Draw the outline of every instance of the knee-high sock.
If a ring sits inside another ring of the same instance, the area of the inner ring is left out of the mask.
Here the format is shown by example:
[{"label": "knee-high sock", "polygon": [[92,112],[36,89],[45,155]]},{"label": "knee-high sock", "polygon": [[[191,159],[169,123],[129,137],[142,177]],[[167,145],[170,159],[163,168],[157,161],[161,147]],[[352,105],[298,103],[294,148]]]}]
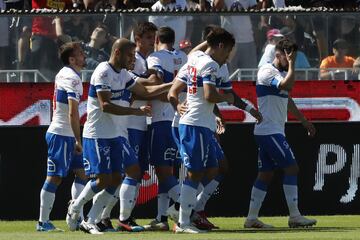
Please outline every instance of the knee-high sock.
[{"label": "knee-high sock", "polygon": [[88,218],[87,222],[90,223],[94,224],[98,223],[96,222],[103,210],[107,205],[109,201],[110,201],[116,190],[116,188],[114,187],[109,187],[99,192],[99,193],[96,199],[93,203],[92,207],[89,212],[88,214]]},{"label": "knee-high sock", "polygon": [[93,198],[95,194],[99,192],[101,189],[98,188],[95,180],[91,181],[88,181],[83,190],[75,201],[73,205],[73,210],[78,211],[80,211],[81,207],[83,207],[85,203],[86,203]]},{"label": "knee-high sock", "polygon": [[297,180],[297,176],[295,176],[285,175],[283,181],[283,188],[286,200],[288,206],[289,212],[290,217],[295,217],[301,215],[298,208],[298,193]]},{"label": "knee-high sock", "polygon": [[180,202],[179,223],[181,227],[190,225],[190,216],[196,202],[196,195],[199,182],[195,182],[188,179],[185,179],[181,189]]},{"label": "knee-high sock", "polygon": [[119,193],[121,184],[116,189],[116,190],[112,197],[105,208],[104,209],[99,220],[109,218],[111,217],[111,212],[113,208],[119,200]]},{"label": "knee-high sock", "polygon": [[[72,185],[71,190],[71,195],[73,200],[77,199],[80,194],[84,188],[86,184],[86,181],[82,180],[81,178],[75,177],[75,178]],[[83,207],[81,207],[80,211],[80,215],[82,219],[84,219],[83,212]]]},{"label": "knee-high sock", "polygon": [[40,193],[40,212],[39,221],[41,222],[45,222],[49,221],[49,217],[51,210],[52,210],[55,199],[55,193],[57,189],[58,186],[57,185],[47,181],[45,181]]},{"label": "knee-high sock", "polygon": [[205,182],[203,182],[204,187],[203,191],[199,194],[197,196],[197,201],[194,209],[196,212],[201,211],[203,211],[207,202],[210,198],[217,188],[222,178],[220,175],[214,179],[207,183]]},{"label": "knee-high sock", "polygon": [[254,185],[252,189],[250,203],[249,210],[248,214],[247,219],[251,220],[259,218],[258,217],[259,211],[262,205],[262,203],[266,195],[267,191],[267,184],[264,182],[257,179],[254,184]]},{"label": "knee-high sock", "polygon": [[120,188],[120,214],[119,218],[121,222],[129,218],[131,214],[134,203],[133,204],[136,194],[136,188],[138,181],[132,178],[128,177],[126,177],[123,181]]}]

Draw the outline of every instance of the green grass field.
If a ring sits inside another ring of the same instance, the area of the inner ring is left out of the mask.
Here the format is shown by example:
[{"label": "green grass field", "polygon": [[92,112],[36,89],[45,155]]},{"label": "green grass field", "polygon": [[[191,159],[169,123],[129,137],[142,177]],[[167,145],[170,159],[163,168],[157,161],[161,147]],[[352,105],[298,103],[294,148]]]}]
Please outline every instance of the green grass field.
[{"label": "green grass field", "polygon": [[[268,217],[260,218],[266,222],[277,227],[271,230],[260,230],[244,229],[242,226],[244,222],[244,218],[211,218],[211,221],[220,227],[220,229],[209,233],[192,235],[186,234],[175,234],[171,232],[158,232],[126,233],[122,232],[114,233],[109,233],[99,236],[90,235],[79,232],[45,233],[35,232],[35,221],[0,221],[0,240],[13,240],[17,239],[34,240],[38,239],[45,240],[70,240],[74,239],[78,240],[89,239],[124,240],[162,240],[169,239],[173,240],[188,239],[204,240],[207,239],[267,239],[316,239],[360,239],[360,216],[316,216],[318,223],[316,227],[300,229],[289,229],[287,226],[287,217]],[[58,228],[67,229],[65,221],[53,221]],[[150,220],[138,220],[138,224],[146,224]]]}]

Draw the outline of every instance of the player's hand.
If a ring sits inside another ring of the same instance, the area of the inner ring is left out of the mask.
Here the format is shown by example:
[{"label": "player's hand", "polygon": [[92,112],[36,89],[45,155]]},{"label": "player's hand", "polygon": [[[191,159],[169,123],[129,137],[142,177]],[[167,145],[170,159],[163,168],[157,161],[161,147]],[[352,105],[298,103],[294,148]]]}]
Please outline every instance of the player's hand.
[{"label": "player's hand", "polygon": [[316,129],[314,125],[310,122],[309,121],[305,121],[302,123],[305,129],[307,130],[309,138],[310,137],[314,137],[316,133]]},{"label": "player's hand", "polygon": [[83,149],[82,146],[81,142],[76,141],[75,144],[75,154],[79,155],[82,154]]},{"label": "player's hand", "polygon": [[234,97],[233,93],[226,93],[224,94],[225,96],[226,102],[229,104],[233,104],[235,100],[234,101]]},{"label": "player's hand", "polygon": [[254,108],[252,108],[249,113],[256,119],[256,123],[258,124],[262,122],[263,118],[261,113],[257,110]]},{"label": "player's hand", "polygon": [[179,116],[183,116],[186,112],[188,109],[186,100],[185,102],[181,103],[180,102],[177,106],[177,112],[181,115]]},{"label": "player's hand", "polygon": [[223,119],[219,117],[216,117],[216,122],[217,126],[216,133],[219,134],[219,135],[224,133],[225,131],[225,123]]},{"label": "player's hand", "polygon": [[287,59],[289,63],[290,64],[294,64],[295,62],[296,57],[297,53],[297,51],[295,51],[287,52],[285,49],[285,54]]},{"label": "player's hand", "polygon": [[144,115],[150,117],[152,116],[152,107],[148,105],[144,105],[146,106],[142,106],[138,109],[140,110],[140,114],[138,115]]}]

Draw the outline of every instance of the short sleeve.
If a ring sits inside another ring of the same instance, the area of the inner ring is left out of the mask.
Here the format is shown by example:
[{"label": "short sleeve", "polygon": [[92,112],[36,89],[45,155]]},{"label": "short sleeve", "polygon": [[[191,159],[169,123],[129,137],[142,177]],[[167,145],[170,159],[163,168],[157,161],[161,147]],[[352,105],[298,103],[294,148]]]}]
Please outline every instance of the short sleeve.
[{"label": "short sleeve", "polygon": [[257,84],[261,85],[270,86],[278,89],[281,82],[284,78],[278,72],[271,68],[266,66],[259,68]]},{"label": "short sleeve", "polygon": [[79,102],[82,94],[82,84],[81,79],[77,76],[73,76],[75,77],[66,77],[63,86],[64,90],[65,89],[67,96],[68,99],[72,99],[78,102]]},{"label": "short sleeve", "polygon": [[202,78],[204,84],[207,84],[216,85],[216,78],[218,71],[218,67],[215,62],[209,62],[203,67],[200,73],[200,77]]},{"label": "short sleeve", "polygon": [[111,91],[110,76],[110,75],[108,71],[104,69],[98,72],[94,72],[93,77],[94,77],[93,80],[94,87],[95,87],[97,92],[100,91]]},{"label": "short sleeve", "polygon": [[164,69],[163,69],[161,61],[159,57],[155,55],[150,55],[147,59],[147,64],[149,69],[154,69],[159,72],[163,75],[164,73]]},{"label": "short sleeve", "polygon": [[218,88],[221,89],[225,90],[229,90],[232,89],[231,81],[230,81],[229,77],[229,73],[227,65],[223,65],[221,68],[222,72]]}]

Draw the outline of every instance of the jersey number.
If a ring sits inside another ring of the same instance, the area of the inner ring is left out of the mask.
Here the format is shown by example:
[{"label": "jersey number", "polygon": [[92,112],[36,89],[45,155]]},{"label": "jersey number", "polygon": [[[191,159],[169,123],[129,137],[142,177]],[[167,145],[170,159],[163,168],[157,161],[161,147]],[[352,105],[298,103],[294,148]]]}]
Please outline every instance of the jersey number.
[{"label": "jersey number", "polygon": [[190,65],[188,69],[189,73],[189,74],[191,78],[191,84],[188,88],[188,93],[191,94],[196,94],[197,90],[197,71],[195,67],[191,66]]}]

